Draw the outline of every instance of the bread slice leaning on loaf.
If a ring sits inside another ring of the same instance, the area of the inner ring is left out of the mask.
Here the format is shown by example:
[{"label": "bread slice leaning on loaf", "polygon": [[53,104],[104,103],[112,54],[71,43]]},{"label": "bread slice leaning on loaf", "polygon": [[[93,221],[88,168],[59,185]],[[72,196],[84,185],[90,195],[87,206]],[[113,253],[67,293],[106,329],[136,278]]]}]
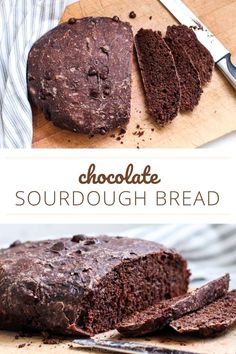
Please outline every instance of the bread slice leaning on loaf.
[{"label": "bread slice leaning on loaf", "polygon": [[229,273],[224,276],[212,281],[201,287],[191,292],[168,300],[164,300],[140,312],[133,314],[122,322],[118,324],[117,328],[119,332],[127,336],[139,336],[157,331],[169,324],[172,320],[180,318],[189,313],[200,309],[226,294],[229,287]]},{"label": "bread slice leaning on loaf", "polygon": [[196,312],[194,312],[181,318],[171,322],[170,326],[176,331],[183,334],[191,334],[198,335],[202,337],[209,337],[218,335],[228,330],[233,326],[236,325],[236,290],[232,290],[223,297]]}]

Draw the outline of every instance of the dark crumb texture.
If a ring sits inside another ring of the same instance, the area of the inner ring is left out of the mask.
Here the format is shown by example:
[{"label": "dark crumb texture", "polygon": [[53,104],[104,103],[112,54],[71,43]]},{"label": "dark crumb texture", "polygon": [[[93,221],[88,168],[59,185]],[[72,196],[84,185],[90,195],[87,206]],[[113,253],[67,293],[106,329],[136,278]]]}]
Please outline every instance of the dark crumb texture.
[{"label": "dark crumb texture", "polygon": [[133,19],[136,18],[136,13],[133,11],[132,10],[129,14],[129,18]]},{"label": "dark crumb texture", "polygon": [[26,343],[21,343],[23,344],[19,344],[18,347],[19,348],[24,348],[26,345]]},{"label": "dark crumb texture", "polygon": [[130,115],[131,85],[131,63],[133,44],[133,37],[130,25],[119,20],[117,16],[113,18],[93,17],[78,19],[72,18],[66,23],[61,24],[41,37],[32,47],[28,59],[28,72],[27,76],[29,97],[33,104],[44,113],[45,117],[53,122],[57,126],[78,132],[89,134],[99,133],[104,134],[113,128],[126,126],[129,121]]},{"label": "dark crumb texture", "polygon": [[201,83],[199,74],[196,68],[193,64],[189,56],[186,52],[184,48],[171,36],[171,33],[166,35],[165,40],[173,55],[178,74],[180,81],[181,92],[180,111],[192,111],[199,102],[202,91],[201,87]]},{"label": "dark crumb texture", "polygon": [[223,296],[227,293],[229,286],[229,276],[228,274],[218,279],[212,281],[198,289],[178,297],[168,300],[164,300],[150,307],[139,313],[132,314],[129,318],[118,324],[117,328],[119,332],[127,336],[139,336],[150,333],[163,328],[174,319],[178,319],[186,314],[197,310],[207,305],[218,298]]},{"label": "dark crumb texture", "polygon": [[63,334],[79,336],[89,336],[115,328],[116,324],[135,311],[140,311],[162,299],[166,299],[186,293],[188,287],[189,273],[185,260],[177,253],[153,242],[117,237],[102,236],[95,238],[89,238],[83,235],[76,235],[72,239],[64,238],[56,240],[21,243],[0,252],[0,329],[47,332],[52,334]]},{"label": "dark crumb texture", "polygon": [[194,31],[186,26],[182,25],[178,26],[174,25],[167,27],[167,32],[166,36],[171,38],[175,40],[175,42],[184,48],[186,52],[189,56],[193,64],[199,72],[201,83],[203,85],[210,81],[212,76],[214,65],[214,61],[210,53],[198,40]]},{"label": "dark crumb texture", "polygon": [[61,342],[61,340],[60,339],[52,338],[44,338],[43,340],[43,344],[54,345],[60,344]]},{"label": "dark crumb texture", "polygon": [[187,333],[196,334],[203,337],[209,337],[214,336],[223,332],[230,328],[236,324],[236,290],[232,290],[225,296],[221,298],[200,310],[194,313],[192,313],[170,323],[170,326],[175,330],[180,333]]},{"label": "dark crumb texture", "polygon": [[179,109],[180,101],[180,85],[173,57],[170,50],[159,32],[155,32],[151,30],[140,29],[135,37],[135,43],[138,60],[146,96],[147,105],[150,113],[157,123],[161,126],[165,125],[176,117]]}]

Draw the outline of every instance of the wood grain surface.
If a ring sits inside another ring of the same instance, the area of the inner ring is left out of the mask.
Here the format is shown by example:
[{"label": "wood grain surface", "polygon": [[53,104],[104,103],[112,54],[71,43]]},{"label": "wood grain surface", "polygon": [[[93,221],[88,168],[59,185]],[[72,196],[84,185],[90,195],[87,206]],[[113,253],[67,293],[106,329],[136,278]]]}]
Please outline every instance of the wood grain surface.
[{"label": "wood grain surface", "polygon": [[[44,118],[43,114],[34,110],[33,124],[34,128],[33,147],[38,148],[123,148],[128,147],[138,148],[147,147],[194,148],[236,130],[236,93],[219,71],[215,69],[211,83],[206,86],[199,105],[192,113],[179,114],[177,118],[167,127],[160,129],[153,123],[152,118],[147,114],[142,85],[139,73],[137,69],[136,58],[134,54],[133,59],[132,82],[132,102],[131,119],[126,134],[122,137],[117,130],[105,136],[98,135],[92,138],[82,134],[78,134],[58,128]],[[70,17],[101,16],[119,16],[121,20],[130,22],[135,34],[140,27],[149,28],[160,30],[165,33],[166,27],[177,22],[161,4],[158,0],[82,0],[66,8],[61,21],[67,21]],[[236,62],[236,28],[235,24],[236,0],[183,0],[224,44],[232,53],[234,62]],[[129,19],[129,13],[133,10],[138,16],[134,19]]]},{"label": "wood grain surface", "polygon": [[[139,342],[148,345],[158,346],[187,351],[191,351],[196,353],[213,354],[236,354],[236,330],[230,332],[217,338],[209,339],[200,339],[178,335],[174,336],[172,333],[168,333],[161,335],[154,335],[150,337],[146,337],[141,339],[125,339],[126,341]],[[41,354],[73,354],[77,353],[84,354],[106,353],[102,351],[80,350],[75,344],[71,349],[72,339],[63,340],[60,344],[43,344],[41,337],[23,338],[15,339],[15,333],[0,331],[0,353],[3,354]],[[95,336],[101,339],[112,339],[116,340],[121,338],[116,331],[111,331],[103,335]],[[18,348],[22,343],[24,348]]]}]

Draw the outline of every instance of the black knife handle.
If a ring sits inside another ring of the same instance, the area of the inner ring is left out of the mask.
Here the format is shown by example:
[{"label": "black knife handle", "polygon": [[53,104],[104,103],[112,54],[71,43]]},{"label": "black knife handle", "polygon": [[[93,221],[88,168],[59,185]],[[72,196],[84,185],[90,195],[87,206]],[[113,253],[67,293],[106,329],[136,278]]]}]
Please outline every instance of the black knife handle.
[{"label": "black knife handle", "polygon": [[236,88],[236,68],[233,64],[231,60],[231,55],[232,54],[228,53],[221,59],[216,63],[217,65],[224,75],[234,88],[235,90]]}]

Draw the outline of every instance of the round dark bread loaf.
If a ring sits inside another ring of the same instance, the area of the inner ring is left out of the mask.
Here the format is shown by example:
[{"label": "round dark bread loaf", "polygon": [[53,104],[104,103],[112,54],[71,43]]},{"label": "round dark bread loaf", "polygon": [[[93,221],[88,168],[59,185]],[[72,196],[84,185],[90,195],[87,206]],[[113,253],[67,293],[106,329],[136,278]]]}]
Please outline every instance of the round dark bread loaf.
[{"label": "round dark bread loaf", "polygon": [[148,109],[151,115],[160,126],[164,126],[171,121],[177,116],[180,104],[180,83],[173,57],[170,50],[162,37],[160,32],[155,32],[150,29],[140,29],[135,37],[135,44],[139,66],[144,87]]},{"label": "round dark bread loaf", "polygon": [[129,122],[130,114],[131,86],[131,62],[133,46],[133,37],[130,25],[115,19],[103,17],[89,17],[81,19],[71,19],[66,23],[61,24],[47,33],[36,42],[31,49],[28,59],[28,86],[29,98],[36,107],[44,113],[45,117],[52,121],[57,126],[78,132],[90,134],[100,133],[104,134],[113,128],[124,127]]},{"label": "round dark bread loaf", "polygon": [[192,111],[199,102],[202,91],[201,87],[201,83],[199,74],[196,68],[193,64],[189,56],[186,52],[184,48],[176,41],[170,32],[164,37],[165,41],[170,49],[174,58],[176,67],[180,81],[181,93],[180,107],[180,111]]},{"label": "round dark bread loaf", "polygon": [[0,251],[0,329],[45,331],[56,333],[88,336],[115,328],[116,324],[132,313],[143,309],[161,300],[166,299],[186,293],[188,287],[189,273],[185,260],[177,253],[153,242],[126,238],[101,236],[96,238],[88,238],[82,235],[78,235],[70,239],[63,238],[56,240],[20,243],[14,243],[10,248]]},{"label": "round dark bread loaf", "polygon": [[168,26],[167,29],[166,36],[171,38],[184,49],[189,56],[192,62],[198,71],[200,76],[201,84],[203,85],[210,81],[212,76],[214,65],[214,61],[210,53],[205,46],[202,45],[198,40],[196,35],[192,29],[184,25],[174,25],[172,26]]},{"label": "round dark bread loaf", "polygon": [[223,297],[196,312],[192,313],[170,323],[170,326],[175,330],[180,333],[187,333],[196,334],[203,337],[209,337],[217,335],[229,329],[236,324],[236,290],[232,290],[227,294]]},{"label": "round dark bread loaf", "polygon": [[229,273],[224,276],[212,281],[201,287],[191,292],[175,298],[167,300],[164,300],[140,312],[133,314],[122,322],[118,324],[117,328],[119,332],[127,336],[139,336],[154,332],[161,329],[171,322],[173,319],[177,319],[189,313],[197,310],[205,306],[226,294],[229,287]]}]

